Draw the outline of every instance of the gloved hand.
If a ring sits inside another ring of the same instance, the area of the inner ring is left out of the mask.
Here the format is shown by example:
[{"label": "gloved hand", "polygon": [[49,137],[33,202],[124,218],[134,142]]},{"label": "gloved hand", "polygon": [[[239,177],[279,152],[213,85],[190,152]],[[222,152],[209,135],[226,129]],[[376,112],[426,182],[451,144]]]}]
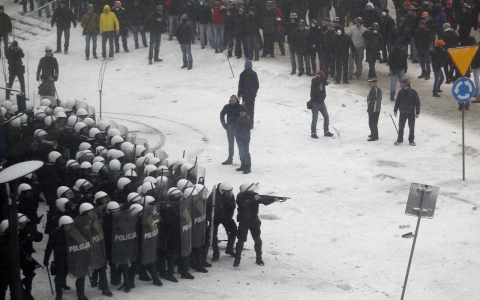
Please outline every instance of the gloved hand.
[{"label": "gloved hand", "polygon": [[44,260],[44,262],[43,263],[45,267],[48,267],[49,261],[48,260]]},{"label": "gloved hand", "polygon": [[226,130],[227,130],[227,124],[226,123],[222,123],[223,128]]}]

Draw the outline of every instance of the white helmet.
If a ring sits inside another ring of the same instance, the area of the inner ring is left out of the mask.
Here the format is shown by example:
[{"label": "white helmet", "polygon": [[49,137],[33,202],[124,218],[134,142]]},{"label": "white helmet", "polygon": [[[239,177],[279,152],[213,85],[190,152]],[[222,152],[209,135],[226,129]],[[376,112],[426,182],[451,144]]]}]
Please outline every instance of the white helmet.
[{"label": "white helmet", "polygon": [[72,111],[74,106],[76,105],[76,100],[72,99],[68,99],[64,105],[65,105],[66,112],[67,111]]},{"label": "white helmet", "polygon": [[193,187],[188,187],[190,188],[185,189],[184,194],[184,196],[188,198],[188,197],[192,197],[198,195],[198,194],[197,190]]},{"label": "white helmet", "polygon": [[67,116],[65,112],[64,112],[61,111],[57,113],[56,116],[57,119],[63,118],[67,118]]},{"label": "white helmet", "polygon": [[12,105],[13,105],[11,101],[7,100],[6,100],[1,103],[1,107],[4,107],[8,112],[11,109]]},{"label": "white helmet", "polygon": [[[46,126],[51,126],[53,122],[54,123],[56,121],[56,117],[54,116],[47,116],[44,120],[45,127]],[[27,118],[29,117],[25,115]]]},{"label": "white helmet", "polygon": [[97,124],[97,128],[98,127],[100,131],[104,132],[107,131],[110,125],[105,121],[101,121]]},{"label": "white helmet", "polygon": [[151,176],[146,176],[143,181],[143,183],[150,182],[156,184],[156,182],[157,182],[155,178]]},{"label": "white helmet", "polygon": [[240,192],[244,193],[249,192],[257,192],[258,188],[258,183],[245,183],[240,186]]},{"label": "white helmet", "polygon": [[121,136],[121,132],[117,129],[116,128],[113,128],[109,129],[107,134],[109,138],[112,138],[114,136]]},{"label": "white helmet", "polygon": [[169,182],[169,179],[167,177],[163,176],[158,176],[156,179],[157,187],[160,189],[165,189],[167,186]]},{"label": "white helmet", "polygon": [[109,198],[108,194],[102,191],[97,192],[94,196],[94,200],[97,201],[103,198],[107,197]]},{"label": "white helmet", "polygon": [[3,220],[0,224],[0,234],[3,235],[4,235],[9,226],[9,221],[10,220],[7,219]]},{"label": "white helmet", "polygon": [[72,218],[68,216],[62,216],[59,220],[59,227],[63,227],[61,226],[66,225],[73,224],[74,222]]},{"label": "white helmet", "polygon": [[194,166],[193,165],[189,163],[186,163],[181,166],[181,172],[182,176],[185,176],[187,172],[191,170]]},{"label": "white helmet", "polygon": [[78,150],[81,151],[87,150],[91,150],[92,148],[91,144],[90,144],[86,142],[82,142],[79,146]]},{"label": "white helmet", "polygon": [[144,156],[149,159],[153,158],[154,157],[156,156],[152,153],[150,151],[149,153],[145,153],[145,155]]},{"label": "white helmet", "polygon": [[77,191],[82,191],[80,190],[82,187],[87,189],[87,190],[91,188],[92,186],[92,185],[88,180],[84,179],[78,179],[75,183],[73,189]]},{"label": "white helmet", "polygon": [[14,128],[20,128],[21,126],[21,118],[17,117],[12,118],[9,122],[10,126]]},{"label": "white helmet", "polygon": [[93,163],[101,162],[100,163],[104,164],[105,162],[105,158],[104,158],[101,156],[96,156],[95,158],[94,156]]},{"label": "white helmet", "polygon": [[136,164],[137,167],[140,168],[145,166],[148,165],[148,158],[141,156],[142,157],[138,157],[135,164]]},{"label": "white helmet", "polygon": [[83,162],[80,166],[81,169],[91,169],[92,167],[92,165],[88,162]]},{"label": "white helmet", "polygon": [[112,211],[118,211],[120,210],[120,206],[116,201],[112,201],[108,203],[107,206],[106,212],[109,213]]},{"label": "white helmet", "polygon": [[88,112],[84,109],[78,109],[76,115],[81,118],[84,119],[88,117],[89,116]]},{"label": "white helmet", "polygon": [[151,196],[145,196],[142,200],[142,204],[149,204],[155,201],[155,198]]},{"label": "white helmet", "polygon": [[17,191],[19,196],[22,192],[26,191],[28,191],[32,190],[32,188],[29,184],[23,183],[19,185]]},{"label": "white helmet", "polygon": [[82,122],[79,122],[75,124],[74,129],[75,132],[79,133],[82,129],[87,127],[87,125],[86,124]]},{"label": "white helmet", "polygon": [[25,215],[21,213],[19,213],[17,214],[18,220],[19,225],[21,223],[26,223],[30,221],[28,217]]},{"label": "white helmet", "polygon": [[88,203],[82,203],[79,208],[79,214],[82,215],[83,215],[83,213],[88,211],[94,209],[94,206],[92,204]]},{"label": "white helmet", "polygon": [[48,157],[48,161],[51,163],[55,163],[59,157],[60,158],[62,156],[59,152],[55,151],[53,151],[49,153]]},{"label": "white helmet", "polygon": [[72,129],[79,121],[77,116],[71,115],[73,116],[68,117],[67,121],[67,125],[71,127]]},{"label": "white helmet", "polygon": [[48,107],[52,104],[51,100],[45,98],[41,100],[40,105],[40,106],[44,106]]},{"label": "white helmet", "polygon": [[95,139],[98,133],[99,134],[101,133],[99,129],[97,128],[91,128],[89,131],[89,137],[93,139]]},{"label": "white helmet", "polygon": [[181,159],[177,159],[175,162],[175,168],[179,168],[178,167],[183,165],[183,164],[187,163],[187,160],[183,158],[179,158]]},{"label": "white helmet", "polygon": [[9,110],[10,113],[14,115],[18,112],[18,106],[16,105],[12,105],[10,109]]},{"label": "white helmet", "polygon": [[184,190],[189,187],[193,187],[193,184],[189,181],[185,179],[180,179],[177,183],[177,188],[182,191],[186,191]]},{"label": "white helmet", "polygon": [[226,182],[224,182],[219,185],[219,190],[220,194],[224,195],[224,192],[233,191],[233,187],[230,183],[225,181]]},{"label": "white helmet", "polygon": [[113,159],[117,159],[118,160],[120,158],[124,157],[125,155],[122,151],[118,150],[116,150],[116,151],[112,153],[112,157]]},{"label": "white helmet", "polygon": [[65,207],[68,202],[70,202],[71,201],[66,198],[60,198],[56,200],[56,208],[61,212],[65,212]]},{"label": "white helmet", "polygon": [[153,157],[151,158],[150,158],[148,163],[149,165],[153,165],[157,166],[161,161],[162,160],[157,157]]},{"label": "white helmet", "polygon": [[130,193],[127,197],[128,204],[129,203],[136,203],[136,202],[141,200],[142,198],[142,196],[140,194],[134,192]]},{"label": "white helmet", "polygon": [[121,165],[120,161],[116,159],[112,159],[109,163],[109,170],[112,171],[120,171],[121,169]]},{"label": "white helmet", "polygon": [[151,175],[151,173],[156,173],[157,169],[157,167],[153,165],[147,165],[144,169],[144,175],[147,176]]},{"label": "white helmet", "polygon": [[34,134],[35,138],[43,136],[47,136],[48,134],[47,132],[41,129],[37,129]]},{"label": "white helmet", "polygon": [[135,145],[135,157],[139,157],[143,155],[146,150],[146,147],[142,145]]},{"label": "white helmet", "polygon": [[143,206],[139,204],[132,204],[129,208],[130,215],[132,216],[142,211],[143,210]]},{"label": "white helmet", "polygon": [[126,152],[128,150],[133,148],[133,144],[129,142],[123,142],[121,145],[120,151],[121,150],[122,152]]},{"label": "white helmet", "polygon": [[87,126],[91,128],[92,127],[96,125],[95,121],[92,118],[88,117],[83,120],[83,121]]},{"label": "white helmet", "polygon": [[57,116],[59,112],[63,112],[64,114],[65,110],[63,107],[56,107],[54,110],[54,116]]},{"label": "white helmet", "polygon": [[174,160],[170,158],[165,158],[167,159],[162,160],[161,165],[165,166],[170,169],[171,167],[175,165],[175,160]]},{"label": "white helmet", "polygon": [[123,168],[123,172],[125,172],[129,170],[135,170],[136,168],[135,164],[131,163],[126,163]]},{"label": "white helmet", "polygon": [[114,159],[113,158],[114,153],[118,150],[114,149],[109,149],[107,152],[107,159],[112,160],[110,159]]},{"label": "white helmet", "polygon": [[57,190],[57,197],[60,198],[65,198],[74,197],[74,195],[70,188],[69,188],[65,186],[60,186]]},{"label": "white helmet", "polygon": [[169,189],[167,193],[169,195],[167,196],[182,194],[183,196],[183,193],[177,188],[173,187]]},{"label": "white helmet", "polygon": [[102,156],[102,157],[107,154],[108,150],[103,146],[97,146],[95,150],[97,156]]},{"label": "white helmet", "polygon": [[151,182],[145,182],[144,184],[143,182],[142,189],[142,194],[144,194],[144,195],[148,193],[148,191],[155,189],[155,184]]},{"label": "white helmet", "polygon": [[204,185],[200,184],[195,184],[194,187],[199,194],[204,192],[208,191]]},{"label": "white helmet", "polygon": [[28,111],[32,111],[33,109],[33,104],[28,100],[25,101],[26,109]]},{"label": "white helmet", "polygon": [[130,179],[125,177],[122,177],[118,179],[117,184],[117,188],[123,190],[125,186],[126,186],[131,183],[131,180]]},{"label": "white helmet", "polygon": [[125,177],[136,177],[134,178],[138,177],[136,172],[132,169],[125,171],[124,174]]},{"label": "white helmet", "polygon": [[75,160],[73,159],[71,159],[67,161],[66,166],[67,170],[68,168],[72,168],[76,169],[80,168],[80,167],[79,163]]},{"label": "white helmet", "polygon": [[100,162],[93,162],[95,163],[91,166],[92,170],[93,173],[98,174],[100,173],[101,169],[105,167],[104,163]]},{"label": "white helmet", "polygon": [[117,135],[112,137],[110,143],[112,146],[116,146],[119,143],[123,143],[124,141],[124,139],[119,135]]},{"label": "white helmet", "polygon": [[167,167],[163,165],[162,165],[157,168],[157,175],[162,176],[166,176],[166,177],[170,176],[170,172],[168,168],[169,167]]}]

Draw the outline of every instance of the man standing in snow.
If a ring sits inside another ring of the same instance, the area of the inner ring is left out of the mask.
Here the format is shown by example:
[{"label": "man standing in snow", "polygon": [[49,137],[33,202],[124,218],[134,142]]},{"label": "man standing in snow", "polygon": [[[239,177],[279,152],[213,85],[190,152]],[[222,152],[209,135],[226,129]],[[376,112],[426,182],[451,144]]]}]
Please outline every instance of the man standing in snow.
[{"label": "man standing in snow", "polygon": [[114,34],[119,35],[119,23],[117,18],[115,14],[110,11],[110,7],[106,4],[104,7],[104,12],[100,16],[99,31],[102,37],[102,56],[105,61],[106,57],[106,45],[107,39],[109,42],[109,59],[113,59],[114,53],[114,44],[113,42],[114,38]]},{"label": "man standing in snow", "polygon": [[251,129],[253,125],[251,118],[247,114],[247,110],[244,106],[240,106],[239,111],[240,116],[235,124],[234,134],[236,139],[240,157],[241,163],[240,168],[237,168],[236,171],[243,171],[243,174],[247,174],[251,173],[251,157],[249,152],[250,134]]},{"label": "man standing in snow", "polygon": [[[4,47],[4,53],[6,53],[8,46],[9,35],[11,35],[12,31],[12,23],[10,18],[8,15],[4,13],[4,6],[0,4],[0,43],[3,39]],[[0,51],[0,58],[1,56],[1,49]]]},{"label": "man standing in snow", "polygon": [[377,78],[373,78],[368,80],[370,88],[371,88],[369,93],[367,97],[367,109],[369,120],[369,125],[371,133],[367,141],[374,141],[378,140],[378,123],[380,111],[381,109],[382,93],[381,89],[377,85]]},{"label": "man standing in snow", "polygon": [[37,81],[40,81],[40,77],[43,73],[47,75],[56,81],[58,80],[59,73],[59,69],[57,60],[54,56],[53,58],[52,50],[50,47],[46,47],[45,50],[45,56],[40,59],[37,71],[36,77]]},{"label": "man standing in snow", "polygon": [[[220,113],[220,120],[225,131],[226,129],[229,148],[229,153],[228,157],[226,161],[222,162],[222,165],[231,165],[233,161],[234,149],[234,136],[235,124],[239,117],[239,113],[240,105],[237,96],[233,95],[229,99],[229,104],[225,105]],[[227,120],[225,123],[225,114],[227,116]]]},{"label": "man standing in snow", "polygon": [[[24,77],[25,69],[22,59],[24,56],[23,50],[18,46],[18,42],[15,40],[13,40],[12,43],[7,50],[5,54],[7,61],[8,59],[9,82],[8,87],[11,88],[14,82],[16,77],[17,77],[21,87],[21,91],[25,94],[25,81]],[[6,90],[6,100],[10,100],[10,90]]]},{"label": "man standing in snow", "polygon": [[400,110],[399,127],[398,132],[398,136],[397,141],[393,144],[396,146],[403,142],[403,136],[405,124],[408,118],[409,132],[409,144],[412,146],[416,146],[414,139],[414,135],[415,119],[419,117],[420,109],[420,101],[417,92],[410,87],[410,82],[408,79],[404,79],[401,84],[402,88],[399,92],[396,99],[394,109],[394,116],[397,117],[397,111]]},{"label": "man standing in snow", "polygon": [[120,1],[115,1],[113,8],[112,6],[112,11],[116,16],[118,20],[120,28],[119,29],[119,35],[115,35],[115,53],[119,53],[119,38],[121,35],[122,41],[122,45],[125,52],[129,52],[127,41],[128,27],[130,26],[127,13],[125,9],[123,7]]},{"label": "man standing in snow", "polygon": [[61,38],[63,33],[65,38],[64,49],[64,54],[68,54],[69,41],[70,35],[70,27],[71,27],[70,23],[74,24],[74,28],[76,28],[76,20],[74,15],[70,8],[67,8],[65,0],[60,1],[60,7],[56,8],[53,15],[51,22],[51,26],[54,27],[54,24],[57,23],[57,50],[53,53],[61,53]]},{"label": "man standing in snow", "polygon": [[259,84],[258,77],[256,72],[252,70],[252,60],[247,60],[244,65],[245,69],[240,75],[237,95],[238,99],[243,99],[243,103],[247,110],[252,122],[252,127],[253,129],[254,115],[254,109],[257,92],[259,88]]},{"label": "man standing in snow", "polygon": [[191,47],[193,32],[191,25],[188,22],[188,17],[185,13],[181,17],[181,22],[178,28],[176,37],[180,44],[181,49],[183,56],[183,64],[182,69],[188,67],[188,70],[192,69],[193,58],[191,52]]},{"label": "man standing in snow", "polygon": [[[159,53],[161,41],[161,33],[164,31],[166,24],[165,18],[163,12],[163,7],[157,4],[156,11],[151,14],[147,21],[147,26],[150,31],[150,42],[149,55],[148,60],[149,58],[149,64],[153,64],[152,59],[156,62],[162,62],[163,60],[159,58]],[[171,23],[170,26],[174,26]],[[175,30],[176,33],[176,27]]]},{"label": "man standing in snow", "polygon": [[333,134],[329,132],[329,117],[327,109],[325,103],[326,93],[325,86],[331,82],[326,79],[323,71],[318,71],[315,78],[312,79],[311,86],[310,98],[312,102],[312,111],[311,134],[311,138],[318,139],[316,132],[317,123],[319,110],[324,119],[324,123],[323,128],[324,132],[324,136],[329,137],[333,136]]},{"label": "man standing in snow", "polygon": [[99,27],[99,17],[94,11],[94,7],[91,3],[87,5],[88,12],[82,16],[81,22],[81,26],[84,30],[84,34],[86,38],[86,45],[85,50],[86,60],[89,60],[90,48],[90,39],[93,43],[92,48],[92,52],[94,59],[98,58],[96,53],[97,45],[97,34]]}]

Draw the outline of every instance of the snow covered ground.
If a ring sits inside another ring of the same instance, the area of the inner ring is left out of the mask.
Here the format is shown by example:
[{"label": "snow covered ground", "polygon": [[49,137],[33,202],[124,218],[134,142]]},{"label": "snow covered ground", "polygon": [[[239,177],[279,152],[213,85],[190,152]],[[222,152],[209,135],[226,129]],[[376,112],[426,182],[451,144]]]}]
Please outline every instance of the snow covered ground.
[{"label": "snow covered ground", "polygon": [[[148,65],[147,48],[134,49],[133,38],[129,37],[130,53],[121,52],[107,65],[103,90],[102,117],[126,126],[155,145],[161,140],[156,128],[166,136],[163,148],[173,159],[180,158],[184,149],[189,160],[198,155],[199,162],[207,169],[207,187],[228,179],[233,184],[235,193],[243,182],[260,182],[260,192],[291,197],[286,203],[261,207],[262,233],[265,267],[254,264],[253,242],[249,236],[240,268],[232,268],[233,259],[222,254],[208,274],[191,273],[197,278],[193,281],[167,282],[160,288],[137,280],[135,290],[127,294],[112,287],[115,296],[127,300],[139,298],[224,299],[399,299],[412,241],[400,236],[415,230],[416,218],[404,215],[410,184],[416,182],[441,187],[434,219],[422,221],[405,299],[478,299],[480,273],[478,224],[480,200],[478,166],[480,162],[479,107],[474,103],[466,114],[466,181],[462,181],[461,138],[461,115],[450,93],[451,85],[444,85],[441,99],[430,97],[434,78],[428,81],[416,79],[420,72],[419,65],[410,65],[408,75],[422,102],[421,114],[416,123],[416,148],[404,144],[394,148],[396,133],[390,117],[394,104],[387,98],[390,82],[385,65],[376,65],[384,98],[379,124],[380,141],[366,142],[369,133],[366,109],[366,96],[369,89],[366,80],[352,80],[350,85],[332,85],[327,87],[327,105],[330,117],[330,128],[336,138],[310,139],[311,112],[306,109],[311,77],[290,76],[289,56],[281,57],[276,46],[277,59],[266,58],[252,64],[260,79],[251,145],[252,173],[246,176],[235,171],[240,162],[237,154],[234,166],[221,166],[228,153],[226,135],[219,121],[219,112],[232,94],[236,94],[239,74],[243,69],[244,59],[230,59],[235,76],[231,74],[225,54],[215,54],[212,49],[201,50],[199,43],[193,46],[193,70],[180,69],[182,63],[179,44],[162,35],[161,62]],[[60,64],[60,76],[57,87],[60,100],[75,99],[85,101],[99,110],[98,76],[102,62],[98,60],[85,61],[83,36],[79,27],[72,29],[69,54],[55,54]],[[30,92],[35,88],[35,68],[45,46],[56,47],[56,33],[52,30],[19,42],[28,56]],[[37,300],[51,299],[46,272],[38,270],[34,283],[34,295]],[[104,298],[98,290],[87,288],[86,295],[91,299]],[[46,238],[37,247],[36,259],[42,262]],[[5,13],[22,10],[20,6],[8,4]],[[65,300],[76,297],[74,289],[64,294]],[[364,63],[364,79],[369,70]],[[320,115],[318,127],[321,133],[322,123]],[[74,287],[74,281],[68,278],[69,285]]]}]

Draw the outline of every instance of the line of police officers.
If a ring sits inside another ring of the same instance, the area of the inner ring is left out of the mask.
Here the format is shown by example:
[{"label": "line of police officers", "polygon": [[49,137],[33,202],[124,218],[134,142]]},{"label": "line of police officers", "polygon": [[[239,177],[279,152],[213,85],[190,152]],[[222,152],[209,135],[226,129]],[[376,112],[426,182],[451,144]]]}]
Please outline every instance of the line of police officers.
[{"label": "line of police officers", "polygon": [[[162,150],[151,151],[142,145],[131,143],[136,141],[124,130],[120,131],[114,122],[95,122],[85,109],[76,109],[74,102],[58,108],[45,100],[37,111],[1,113],[9,121],[7,132],[17,134],[8,146],[16,150],[30,139],[28,132],[34,132],[30,151],[16,152],[14,160],[40,159],[46,163],[43,168],[21,179],[22,184],[18,186],[18,205],[20,230],[21,266],[24,276],[23,283],[24,299],[33,300],[31,291],[34,269],[40,265],[30,257],[33,252],[32,242],[40,242],[44,236],[35,229],[42,219],[37,213],[42,191],[49,207],[46,218],[45,233],[49,234],[43,265],[50,267],[55,283],[56,299],[62,299],[63,290],[70,290],[65,279],[69,273],[76,279],[75,286],[79,300],[85,300],[85,277],[88,276],[92,287],[98,286],[104,296],[112,296],[106,274],[107,261],[110,267],[110,284],[119,286],[127,292],[134,288],[136,273],[141,281],[153,281],[153,285],[162,286],[161,278],[175,283],[174,269],[177,264],[181,278],[194,279],[189,271],[189,267],[203,273],[209,272],[204,268],[212,266],[206,261],[210,243],[210,229],[213,212],[213,261],[219,260],[218,228],[221,223],[226,230],[228,241],[225,253],[235,257],[234,266],[239,266],[244,243],[249,229],[255,242],[256,264],[263,265],[258,206],[271,204],[273,200],[263,200],[257,193],[257,184],[249,183],[242,184],[235,203],[232,184],[223,181],[208,197],[208,191],[204,186],[205,170],[196,163],[190,164],[184,159],[171,160]],[[12,284],[9,268],[9,220],[1,222],[0,252],[1,263],[0,296],[4,299],[8,286]],[[233,217],[237,205],[238,230]],[[63,156],[76,157],[64,163]],[[234,252],[235,237],[239,239]],[[53,262],[49,261],[53,252]]]}]

